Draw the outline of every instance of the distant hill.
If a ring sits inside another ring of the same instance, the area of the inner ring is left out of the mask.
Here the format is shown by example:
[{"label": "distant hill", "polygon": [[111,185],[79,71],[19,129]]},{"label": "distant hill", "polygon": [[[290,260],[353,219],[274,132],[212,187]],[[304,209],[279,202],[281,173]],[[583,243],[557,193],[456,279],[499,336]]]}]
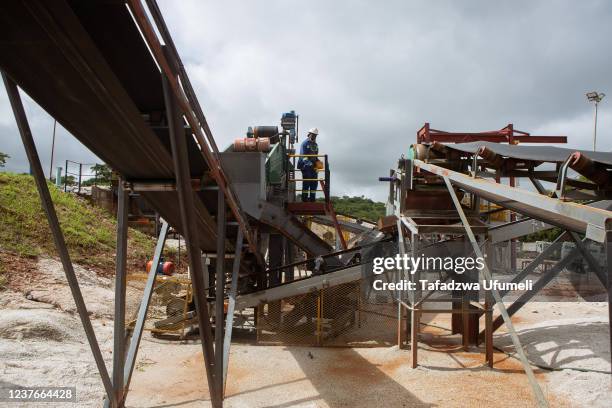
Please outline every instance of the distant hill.
[{"label": "distant hill", "polygon": [[332,196],[331,200],[337,213],[348,215],[353,217],[375,222],[381,217],[385,215],[385,204],[381,202],[376,202],[363,196],[359,197],[354,197],[344,196],[342,197]]}]

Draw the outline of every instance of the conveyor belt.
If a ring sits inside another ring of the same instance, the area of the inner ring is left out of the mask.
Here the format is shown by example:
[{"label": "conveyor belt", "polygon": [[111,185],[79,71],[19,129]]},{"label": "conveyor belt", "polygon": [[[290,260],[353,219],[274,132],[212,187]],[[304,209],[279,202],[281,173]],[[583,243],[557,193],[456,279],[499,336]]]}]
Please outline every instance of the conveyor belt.
[{"label": "conveyor belt", "polygon": [[[84,145],[127,180],[173,180],[174,176],[168,128],[164,126],[165,106],[160,72],[125,3],[102,0],[82,1],[56,1],[51,3],[34,0],[26,2],[1,2],[0,10],[0,67],[31,97]],[[312,255],[321,255],[331,251],[331,247],[296,222],[286,210],[279,210],[263,221],[278,228]],[[195,201],[200,246],[203,251],[212,252],[216,250],[216,222],[212,216],[216,211],[216,190],[197,192],[200,199]],[[143,191],[142,195],[178,232],[182,229],[177,193],[172,191],[159,192]],[[187,137],[191,178],[200,179],[206,176],[210,169],[193,137]],[[231,252],[235,228],[229,228],[227,250]],[[162,124],[150,122],[154,118],[161,118]]]},{"label": "conveyor belt", "polygon": [[236,302],[236,309],[239,310],[278,300],[289,297],[307,293],[325,288],[330,287],[357,280],[366,276],[367,270],[367,265],[360,264],[346,267],[325,274],[312,276],[307,278],[301,279],[271,288],[251,293],[238,296]]},{"label": "conveyor belt", "polygon": [[[0,67],[31,97],[84,145],[114,169],[129,179],[166,180],[174,178],[167,128],[151,127],[145,119],[156,115],[162,116],[165,110],[160,73],[124,2],[94,1],[62,1],[46,2],[33,0],[26,2],[9,1],[0,3]],[[200,246],[203,251],[214,251],[216,247],[216,225],[210,214],[216,210],[216,191],[198,192],[200,200],[195,202]],[[173,227],[182,230],[176,192],[144,192],[143,196]],[[191,136],[187,141],[191,176],[200,179],[210,169]]]},{"label": "conveyor belt", "polygon": [[579,152],[590,159],[594,162],[607,166],[612,166],[612,153],[608,152],[596,152],[592,151],[557,147],[553,146],[542,146],[512,145],[482,141],[477,142],[449,144],[443,144],[448,149],[474,154],[478,152],[480,148],[485,147],[494,153],[504,157],[522,160],[540,162],[562,163],[575,152]]},{"label": "conveyor belt", "polygon": [[[319,274],[314,274],[308,277],[279,284],[273,287],[250,293],[241,294],[237,298],[236,306],[238,310],[281,299],[306,293],[372,276],[372,257],[379,256],[380,246],[392,242],[391,238],[380,232],[371,231],[364,237],[359,246],[323,256],[329,269]],[[345,261],[348,265],[338,267],[338,262],[329,262],[340,256],[346,256]],[[293,268],[308,261],[302,261],[297,263],[283,266],[277,269]],[[359,264],[353,256],[359,253]]]},{"label": "conveyor belt", "polygon": [[601,243],[605,242],[606,232],[612,229],[612,211],[575,203],[563,201],[536,193],[470,176],[418,160],[414,160],[414,165],[418,168],[450,179],[452,184],[464,190],[475,194],[491,202],[549,224],[586,235],[587,238]]}]

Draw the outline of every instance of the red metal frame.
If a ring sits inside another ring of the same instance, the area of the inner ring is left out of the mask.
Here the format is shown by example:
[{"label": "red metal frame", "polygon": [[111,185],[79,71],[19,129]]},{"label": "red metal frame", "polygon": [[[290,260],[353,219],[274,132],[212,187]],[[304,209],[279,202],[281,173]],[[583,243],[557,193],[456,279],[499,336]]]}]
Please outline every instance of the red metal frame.
[{"label": "red metal frame", "polygon": [[449,132],[433,129],[431,128],[429,123],[425,123],[423,127],[417,131],[417,143],[430,143],[435,141],[445,143],[461,143],[479,141],[483,141],[514,144],[523,143],[567,143],[567,136],[534,136],[529,133],[514,129],[513,124],[509,124],[497,131],[474,132]]}]

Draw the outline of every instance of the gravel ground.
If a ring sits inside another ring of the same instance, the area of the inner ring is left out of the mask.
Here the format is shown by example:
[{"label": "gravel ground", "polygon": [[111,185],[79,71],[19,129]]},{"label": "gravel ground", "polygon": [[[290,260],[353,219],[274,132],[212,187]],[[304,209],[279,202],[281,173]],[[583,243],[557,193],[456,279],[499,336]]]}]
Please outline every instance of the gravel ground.
[{"label": "gravel ground", "polygon": [[[494,370],[485,368],[480,350],[463,351],[458,344],[458,338],[436,327],[449,327],[448,315],[437,315],[427,320],[419,351],[419,368],[411,370],[409,351],[390,347],[368,348],[332,348],[265,346],[239,343],[232,345],[226,396],[226,407],[391,407],[470,406],[525,407],[534,406],[530,389],[520,363],[509,355],[513,353],[509,337],[501,328],[494,342],[499,349]],[[78,318],[65,296],[65,283],[57,272],[58,264],[48,260],[38,264],[42,274],[40,286],[27,293],[0,291],[0,387],[21,386],[62,386],[77,385],[78,407],[99,407],[103,396],[102,385]],[[513,319],[532,364],[554,367],[555,371],[534,367],[538,379],[551,405],[557,407],[574,407],[611,406],[609,338],[606,303],[530,303]],[[156,339],[145,333],[127,402],[128,407],[210,407],[200,347],[196,342],[173,342]],[[92,315],[92,321],[108,367],[112,359],[112,321],[107,317],[112,307],[112,281],[98,281],[85,270],[80,270],[83,287],[92,289],[86,298],[87,304],[101,305]],[[44,291],[45,296],[31,296],[34,291]],[[38,404],[42,407],[63,406],[59,404]]]}]

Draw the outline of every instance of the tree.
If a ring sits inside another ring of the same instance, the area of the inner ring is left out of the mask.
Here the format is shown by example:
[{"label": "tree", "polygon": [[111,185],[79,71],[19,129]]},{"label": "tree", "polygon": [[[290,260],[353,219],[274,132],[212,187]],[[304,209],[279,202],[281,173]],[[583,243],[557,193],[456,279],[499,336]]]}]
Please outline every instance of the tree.
[{"label": "tree", "polygon": [[11,157],[7,154],[2,152],[0,152],[0,167],[4,167],[6,163],[6,160]]},{"label": "tree", "polygon": [[74,176],[70,175],[66,176],[62,176],[60,180],[61,180],[61,185],[63,185],[65,184],[69,186],[72,186],[78,184],[76,183],[76,179]]},{"label": "tree", "polygon": [[88,186],[95,184],[100,185],[111,185],[111,178],[112,172],[108,165],[104,164],[97,164],[91,167],[91,171],[96,175],[96,177],[83,181],[81,185]]},{"label": "tree", "polygon": [[[375,222],[381,217],[385,215],[385,204],[381,202],[376,202],[363,196],[357,197],[352,197],[346,196],[340,197],[332,196],[331,200],[335,210],[338,214],[342,214],[370,221]],[[319,198],[319,201],[323,201],[323,198]]]}]

